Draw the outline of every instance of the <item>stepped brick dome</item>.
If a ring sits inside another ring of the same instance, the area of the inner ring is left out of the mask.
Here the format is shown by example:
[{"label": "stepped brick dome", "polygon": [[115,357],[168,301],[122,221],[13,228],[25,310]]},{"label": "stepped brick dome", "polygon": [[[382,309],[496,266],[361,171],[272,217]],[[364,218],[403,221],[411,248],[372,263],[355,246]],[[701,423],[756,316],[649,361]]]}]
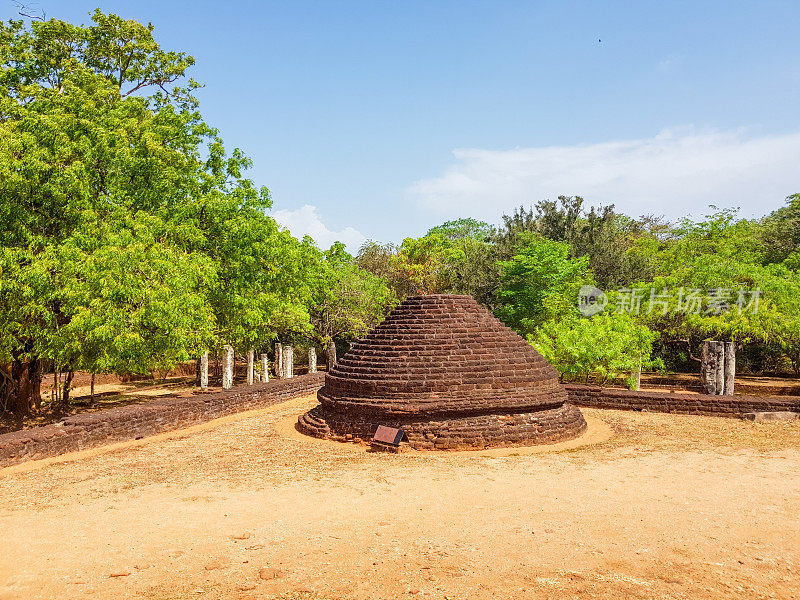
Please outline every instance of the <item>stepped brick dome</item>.
[{"label": "stepped brick dome", "polygon": [[326,376],[324,386],[318,393],[319,405],[299,418],[298,427],[302,432],[318,437],[370,440],[379,424],[404,430],[411,447],[417,449],[459,449],[554,443],[577,437],[587,428],[580,410],[569,403],[557,371],[522,338],[469,296],[453,295],[429,295],[408,298],[364,339],[353,344],[350,350]]}]

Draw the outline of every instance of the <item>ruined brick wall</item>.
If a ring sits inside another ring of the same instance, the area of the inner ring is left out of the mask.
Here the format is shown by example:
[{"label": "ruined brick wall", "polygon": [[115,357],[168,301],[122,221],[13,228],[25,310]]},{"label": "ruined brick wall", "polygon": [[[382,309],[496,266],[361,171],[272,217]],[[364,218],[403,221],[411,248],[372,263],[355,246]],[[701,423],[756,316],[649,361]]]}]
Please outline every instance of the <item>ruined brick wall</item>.
[{"label": "ruined brick wall", "polygon": [[746,413],[755,412],[790,411],[800,412],[800,397],[768,397],[739,395],[729,396],[697,394],[636,391],[588,385],[569,384],[565,386],[570,402],[578,406],[625,410],[644,410],[671,413],[739,417]]},{"label": "ruined brick wall", "polygon": [[269,406],[290,399],[310,394],[322,387],[324,374],[318,373],[249,386],[241,386],[224,392],[201,394],[187,398],[158,399],[145,403],[70,416],[60,423],[0,435],[0,467],[112,443],[136,439],[209,421],[230,414]]}]

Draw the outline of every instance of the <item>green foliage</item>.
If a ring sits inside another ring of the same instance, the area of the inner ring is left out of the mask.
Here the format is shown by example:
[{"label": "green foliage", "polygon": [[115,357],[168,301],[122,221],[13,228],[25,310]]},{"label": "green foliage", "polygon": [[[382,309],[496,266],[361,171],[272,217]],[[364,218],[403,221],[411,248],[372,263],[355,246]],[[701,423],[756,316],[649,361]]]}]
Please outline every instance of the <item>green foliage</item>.
[{"label": "green foliage", "polygon": [[[699,222],[685,221],[675,230],[675,239],[668,247],[657,255],[659,273],[652,281],[638,285],[657,290],[683,291],[687,294],[694,290],[725,301],[725,305],[716,308],[705,303],[698,311],[681,311],[679,295],[671,299],[665,316],[663,308],[643,316],[643,320],[653,328],[664,333],[667,338],[688,340],[690,344],[711,337],[744,343],[773,340],[781,326],[776,301],[780,302],[784,310],[793,310],[789,299],[777,300],[784,290],[783,281],[791,275],[784,268],[782,273],[774,266],[765,266],[763,248],[756,235],[756,229],[751,222],[737,219],[734,211],[720,211]],[[737,301],[744,307],[751,299],[750,291],[761,290],[758,311],[754,314],[749,310],[740,310],[736,307]]]},{"label": "green foliage", "polygon": [[386,280],[398,298],[404,298],[410,295],[437,293],[469,294],[486,305],[493,305],[499,270],[494,246],[488,239],[487,224],[470,219],[460,219],[431,229],[423,238],[406,238],[401,246],[383,245],[368,241],[360,248],[357,259],[358,264],[368,271]]},{"label": "green foliage", "polygon": [[499,256],[504,260],[508,260],[519,244],[521,237],[534,232],[550,240],[569,243],[574,256],[587,256],[597,284],[604,288],[618,287],[650,278],[654,273],[654,254],[658,250],[662,238],[669,233],[669,225],[649,215],[636,220],[615,213],[613,205],[599,208],[591,207],[588,212],[583,207],[583,198],[579,196],[570,197],[559,196],[558,201],[542,201],[536,204],[535,210],[520,207],[511,215],[503,216],[504,226],[494,234]]},{"label": "green foliage", "polygon": [[570,245],[565,242],[557,242],[531,234],[521,236],[518,250],[511,260],[499,263],[501,268],[498,314],[503,321],[523,335],[531,334],[546,321],[577,315],[577,298],[580,287],[586,283],[591,283],[591,276],[588,270],[588,258],[570,258]]},{"label": "green foliage", "polygon": [[579,318],[547,321],[529,338],[533,346],[561,372],[562,378],[570,380],[587,380],[591,376],[596,376],[600,381],[625,378],[630,389],[635,386],[636,372],[659,365],[651,359],[652,345],[659,335],[645,326],[636,324],[629,314],[603,313],[589,318]]},{"label": "green foliage", "polygon": [[393,263],[396,271],[403,274],[407,283],[405,287],[416,293],[451,293],[471,295],[486,305],[493,305],[498,275],[496,248],[490,241],[492,229],[487,223],[470,218],[463,218],[434,227],[421,239],[407,238],[399,249]]},{"label": "green foliage", "polygon": [[217,342],[231,344],[238,348],[264,350],[277,338],[305,330],[309,325],[308,305],[311,293],[311,280],[320,254],[309,240],[299,241],[283,230],[265,212],[270,200],[265,192],[257,195],[234,190],[228,193],[207,194],[181,207],[179,220],[179,233],[189,247],[211,259],[216,273],[215,284],[208,289],[207,300],[215,315]]},{"label": "green foliage", "polygon": [[353,258],[345,252],[344,245],[337,242],[321,256],[321,260],[317,265],[309,306],[311,329],[308,336],[318,345],[327,346],[329,342],[337,340],[348,341],[362,337],[385,318],[386,314],[397,304],[397,298],[385,281],[358,266]]},{"label": "green foliage", "polygon": [[19,358],[21,349],[73,369],[140,371],[185,358],[212,336],[213,321],[203,301],[205,290],[216,280],[213,266],[206,256],[193,252],[175,212],[176,207],[189,202],[189,194],[227,192],[241,186],[232,181],[227,189],[218,183],[223,171],[229,176],[244,162],[233,157],[228,169],[214,170],[199,160],[203,143],[220,144],[215,132],[203,123],[188,92],[172,85],[193,61],[183,54],[161,51],[147,27],[96,11],[93,26],[81,27],[55,20],[24,27],[21,22],[0,23],[0,237],[3,249],[3,269],[0,282],[2,357]]},{"label": "green foliage", "polygon": [[396,255],[391,258],[392,267],[399,275],[400,279],[407,283],[403,286],[411,290],[413,294],[423,294],[444,293],[452,289],[455,280],[454,274],[447,263],[445,254],[452,242],[442,234],[437,233],[418,238],[405,238]]},{"label": "green foliage", "polygon": [[[152,35],[153,28],[96,11],[91,26],[78,26],[56,20],[26,25],[17,21],[0,24],[0,309],[0,361],[52,360],[59,369],[141,373],[169,367],[221,342],[247,347],[266,344],[283,330],[308,329],[309,273],[315,268],[312,248],[280,230],[265,212],[271,204],[267,189],[257,189],[243,174],[251,163],[238,149],[228,154],[217,132],[203,121],[191,92],[197,85],[191,80],[178,87],[193,59],[183,53],[162,50]],[[26,411],[25,400],[15,408]]]},{"label": "green foliage", "polygon": [[463,218],[457,220],[445,222],[444,224],[432,228],[427,232],[426,236],[437,235],[441,235],[450,240],[461,240],[468,238],[484,241],[488,239],[492,232],[492,228],[488,223],[470,218]]},{"label": "green foliage", "polygon": [[35,292],[31,309],[36,310],[37,306],[58,306],[58,313],[41,312],[43,319],[55,319],[45,336],[37,335],[41,344],[48,344],[42,353],[59,365],[98,372],[113,370],[122,373],[141,373],[156,369],[168,370],[177,362],[189,359],[198,347],[208,347],[214,335],[214,315],[205,301],[204,290],[214,284],[215,272],[211,261],[200,253],[189,253],[159,242],[153,234],[162,228],[155,218],[140,214],[133,217],[120,214],[112,225],[102,224],[91,235],[70,237],[64,244],[48,247],[28,269],[22,270],[21,277]]},{"label": "green foliage", "polygon": [[765,263],[777,263],[791,260],[790,266],[796,270],[800,262],[800,194],[795,194],[786,198],[787,206],[780,208],[761,220],[756,226],[756,234],[763,246]]}]

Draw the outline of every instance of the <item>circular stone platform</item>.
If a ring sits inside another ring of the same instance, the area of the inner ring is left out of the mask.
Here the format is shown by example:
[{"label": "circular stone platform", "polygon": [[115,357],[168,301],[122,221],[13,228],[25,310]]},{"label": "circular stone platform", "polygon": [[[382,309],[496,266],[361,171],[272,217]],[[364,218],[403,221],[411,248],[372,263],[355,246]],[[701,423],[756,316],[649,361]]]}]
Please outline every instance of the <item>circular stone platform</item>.
[{"label": "circular stone platform", "polygon": [[370,440],[380,424],[405,430],[409,445],[415,449],[461,449],[556,443],[578,437],[587,427],[579,409],[567,403],[567,395],[558,378],[558,372],[524,340],[469,296],[429,295],[408,298],[363,340],[353,344],[350,350],[326,376],[324,386],[318,393],[319,405],[298,418],[298,428],[309,435],[340,440],[355,439]]}]

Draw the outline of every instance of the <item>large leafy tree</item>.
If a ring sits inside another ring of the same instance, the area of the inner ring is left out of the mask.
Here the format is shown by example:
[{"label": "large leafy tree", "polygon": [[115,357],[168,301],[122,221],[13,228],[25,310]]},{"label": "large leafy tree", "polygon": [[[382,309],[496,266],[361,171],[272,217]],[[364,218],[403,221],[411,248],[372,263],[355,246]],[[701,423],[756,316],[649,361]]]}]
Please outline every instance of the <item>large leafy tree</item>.
[{"label": "large leafy tree", "polygon": [[[270,239],[296,249],[264,214],[270,197],[242,176],[250,162],[237,150],[228,156],[217,132],[203,121],[192,93],[197,84],[184,76],[194,59],[183,53],[163,50],[153,37],[153,27],[95,11],[91,26],[79,26],[61,21],[0,23],[0,338],[0,356],[12,365],[6,375],[6,406],[21,415],[38,402],[42,360],[49,360],[68,373],[80,368],[142,372],[155,367],[165,368],[202,350],[221,337],[252,344],[260,315],[284,315],[291,310],[253,291],[256,284],[275,291],[275,274],[285,266]],[[238,256],[245,244],[231,237],[247,231],[255,249],[245,258]]]},{"label": "large leafy tree", "polygon": [[577,196],[559,196],[557,201],[545,200],[537,203],[534,209],[519,208],[510,215],[503,215],[503,226],[494,232],[493,238],[497,246],[497,254],[503,260],[508,260],[516,250],[522,236],[535,233],[554,241],[569,243],[574,256],[587,256],[597,283],[605,289],[623,286],[652,278],[655,272],[654,254],[662,247],[665,240],[671,233],[671,226],[658,217],[646,216],[635,219],[616,213],[613,205],[585,210],[583,197]]},{"label": "large leafy tree", "polygon": [[521,237],[517,252],[511,259],[500,263],[501,270],[498,315],[505,323],[524,335],[530,334],[548,320],[558,320],[577,315],[577,302],[579,289],[583,284],[592,283],[587,257],[575,258],[570,255],[569,243],[553,241],[534,234],[527,234]]},{"label": "large leafy tree", "polygon": [[406,238],[399,247],[368,242],[361,247],[358,256],[358,263],[372,273],[384,278],[400,298],[415,294],[444,293],[469,294],[488,306],[493,306],[498,272],[495,246],[490,242],[491,228],[487,223],[470,218],[446,222],[431,229],[421,238]]},{"label": "large leafy tree", "polygon": [[466,238],[470,238],[478,240],[488,240],[492,233],[492,228],[488,223],[471,218],[463,218],[446,222],[441,225],[431,228],[425,235],[440,234],[451,240],[461,240]]},{"label": "large leafy tree", "polygon": [[386,314],[397,304],[397,297],[383,279],[361,268],[352,256],[347,253],[343,244],[337,241],[328,251],[320,254],[312,281],[312,291],[309,308],[311,326],[306,335],[316,344],[325,348],[338,341],[349,341],[362,337],[385,318]]},{"label": "large leafy tree", "polygon": [[[674,231],[675,238],[669,246],[657,254],[658,274],[650,281],[638,285],[666,298],[657,309],[644,312],[641,318],[653,328],[664,332],[667,339],[686,340],[691,344],[709,337],[717,337],[742,343],[769,339],[775,324],[773,306],[768,298],[761,299],[758,311],[739,310],[751,302],[751,292],[762,289],[775,276],[762,264],[764,254],[751,221],[736,218],[735,212],[727,210],[715,213],[700,221],[685,220]],[[700,298],[700,302],[690,302],[691,294]]]},{"label": "large leafy tree", "polygon": [[795,268],[800,267],[800,220],[800,194],[793,194],[786,199],[787,205],[775,211],[762,219],[757,225],[755,232],[763,248],[765,261],[772,263],[790,261]]},{"label": "large leafy tree", "polygon": [[210,289],[208,297],[217,325],[216,331],[219,342],[231,344],[242,349],[265,350],[277,337],[285,337],[308,326],[309,318],[307,307],[311,291],[309,281],[315,267],[316,251],[310,240],[299,241],[287,231],[280,229],[274,220],[266,215],[261,205],[248,205],[233,194],[213,194],[186,206],[183,223],[192,225],[200,234],[195,247],[212,260],[216,270],[215,284]]}]

